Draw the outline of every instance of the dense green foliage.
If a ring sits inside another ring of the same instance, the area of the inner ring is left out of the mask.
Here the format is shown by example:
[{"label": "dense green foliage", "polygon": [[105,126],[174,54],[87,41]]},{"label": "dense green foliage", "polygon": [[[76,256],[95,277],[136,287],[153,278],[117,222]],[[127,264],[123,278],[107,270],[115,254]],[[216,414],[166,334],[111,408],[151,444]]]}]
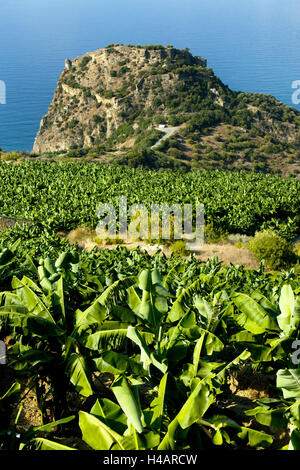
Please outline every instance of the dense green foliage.
[{"label": "dense green foliage", "polygon": [[249,250],[253,252],[258,261],[265,260],[270,269],[278,269],[281,267],[287,267],[295,262],[296,255],[295,254],[290,243],[286,240],[281,237],[277,234],[269,230],[265,230],[257,233],[255,236],[247,246]]},{"label": "dense green foliage", "polygon": [[[0,399],[0,413],[3,417],[0,426],[0,447],[14,449],[64,449],[64,440],[57,440],[57,431],[47,440],[44,433],[63,423],[63,435],[78,435],[91,449],[204,449],[222,445],[229,448],[244,447],[269,447],[278,431],[291,423],[290,448],[299,448],[299,420],[297,413],[300,397],[298,374],[291,361],[294,341],[299,338],[299,278],[293,273],[264,274],[262,265],[258,271],[249,271],[237,266],[225,267],[215,259],[204,263],[193,259],[167,258],[158,254],[153,258],[136,250],[129,253],[125,248],[78,254],[62,253],[54,262],[47,258],[39,260],[31,259],[16,245],[0,253],[0,265],[2,276],[0,316],[2,320],[0,337],[10,334],[14,342],[8,350],[10,366],[15,369],[16,384]],[[246,414],[256,416],[255,424],[247,427],[226,409],[227,380],[243,366],[248,372],[269,374],[274,390],[271,398],[258,400]],[[7,433],[8,414],[19,403],[20,384],[26,379],[35,386],[44,422],[43,427],[33,427],[16,439],[15,431]],[[96,388],[98,374],[110,374],[111,383],[104,397]],[[74,423],[74,406],[79,417],[79,428]],[[277,374],[277,390],[274,382],[273,375]]]},{"label": "dense green foliage", "polygon": [[[144,203],[149,209],[152,203],[163,204],[179,203],[204,204],[206,223],[213,223],[215,227],[231,233],[238,233],[250,235],[266,228],[271,228],[287,239],[292,239],[297,235],[299,227],[299,204],[300,200],[299,181],[292,178],[284,179],[257,174],[235,173],[216,171],[208,171],[188,173],[170,172],[154,172],[115,166],[81,163],[56,163],[24,162],[19,165],[0,164],[0,214],[30,219],[41,224],[33,229],[32,238],[40,233],[51,237],[60,231],[68,231],[80,225],[85,225],[93,228],[97,225],[96,208],[101,203],[112,203],[118,211],[118,199],[120,195],[128,195],[128,206],[136,202]],[[2,239],[12,236],[5,233],[1,233]],[[29,239],[26,231],[23,240]]]}]

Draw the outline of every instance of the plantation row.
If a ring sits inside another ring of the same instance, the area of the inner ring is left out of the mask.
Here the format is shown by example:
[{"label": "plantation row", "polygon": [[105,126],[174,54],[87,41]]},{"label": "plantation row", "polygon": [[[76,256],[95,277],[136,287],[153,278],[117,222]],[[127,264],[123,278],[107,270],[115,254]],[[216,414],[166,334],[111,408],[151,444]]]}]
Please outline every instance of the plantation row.
[{"label": "plantation row", "polygon": [[[99,450],[146,449],[204,449],[220,446],[231,448],[266,447],[300,449],[300,371],[295,364],[294,340],[299,339],[300,305],[299,277],[294,272],[264,273],[262,264],[258,271],[251,271],[237,266],[225,267],[215,259],[203,263],[194,258],[184,259],[173,256],[169,259],[159,254],[152,257],[137,250],[129,252],[124,248],[79,253],[75,247],[54,258],[33,259],[19,242],[0,252],[0,319],[0,339],[9,338],[8,358],[10,367],[14,370],[15,383],[0,398],[0,449],[45,449],[90,448]],[[250,376],[261,376],[270,383],[264,397],[251,401],[243,415],[234,414],[234,393],[230,385],[241,369]],[[18,426],[24,392],[24,385],[35,390],[44,424],[20,433]],[[77,444],[70,446],[68,438],[77,437]],[[277,437],[285,431],[283,440]]]},{"label": "plantation row", "polygon": [[152,203],[169,204],[179,203],[204,204],[206,222],[229,233],[238,233],[251,235],[266,228],[272,228],[283,237],[291,240],[299,234],[300,184],[298,180],[267,176],[261,174],[233,173],[218,171],[197,171],[186,174],[175,172],[153,172],[144,170],[88,163],[57,163],[25,162],[15,165],[0,163],[0,215],[22,217],[39,222],[51,235],[60,231],[68,231],[80,225],[85,225],[93,228],[97,225],[96,208],[101,203],[113,203],[117,210],[119,195],[128,195],[128,205],[135,203],[145,203],[149,209]]}]

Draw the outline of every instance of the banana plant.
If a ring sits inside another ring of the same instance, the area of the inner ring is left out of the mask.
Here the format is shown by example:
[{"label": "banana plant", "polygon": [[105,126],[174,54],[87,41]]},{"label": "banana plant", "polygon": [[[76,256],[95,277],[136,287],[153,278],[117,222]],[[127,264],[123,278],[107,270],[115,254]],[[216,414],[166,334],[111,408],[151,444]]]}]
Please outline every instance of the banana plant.
[{"label": "banana plant", "polygon": [[11,414],[17,405],[20,399],[20,394],[21,386],[16,381],[0,398],[0,450],[4,446],[8,436],[12,433],[8,430],[11,418]]},{"label": "banana plant", "polygon": [[289,338],[290,337],[295,335],[299,329],[300,319],[300,296],[295,296],[293,291],[290,285],[286,284],[282,287],[279,301],[280,313],[277,317],[277,321],[279,326],[282,331],[282,334]]},{"label": "banana plant", "polygon": [[269,300],[258,291],[254,291],[251,296],[243,293],[235,293],[232,298],[232,302],[236,309],[231,311],[231,317],[241,328],[239,332],[235,333],[231,336],[229,341],[236,344],[241,343],[241,347],[246,345],[252,353],[252,357],[255,362],[281,361],[285,361],[289,358],[293,342],[299,337],[300,311],[300,296],[294,294],[293,290],[290,285],[284,284],[281,289],[278,306]]},{"label": "banana plant", "polygon": [[[170,308],[167,301],[169,296],[167,290],[163,288],[160,276],[156,271],[147,270],[142,272],[139,278],[139,287],[142,293],[140,298],[134,287],[129,288],[128,305],[139,318],[139,323],[135,327],[130,326],[127,331],[127,337],[138,346],[143,367],[149,371],[150,364],[163,373],[169,370],[176,375],[176,366],[190,355],[194,356],[194,363],[199,363],[201,351],[210,356],[216,351],[221,351],[224,345],[214,333],[225,310],[220,313],[217,305],[220,294],[215,294],[212,307],[206,300],[194,295],[199,288],[200,283],[203,283],[203,277],[196,281],[186,290],[182,292]],[[190,306],[186,306],[188,301]]]},{"label": "banana plant", "polygon": [[[217,415],[208,412],[215,400],[215,392],[214,381],[221,383],[224,379],[224,374],[233,364],[237,365],[248,357],[247,351],[225,366],[219,366],[219,370],[194,384],[194,388],[187,394],[181,406],[174,411],[171,397],[176,393],[176,386],[167,373],[162,377],[159,384],[152,392],[154,396],[149,406],[142,409],[139,394],[139,382],[133,380],[129,381],[124,375],[118,377],[111,386],[116,402],[106,398],[97,399],[90,411],[79,411],[79,425],[82,435],[82,440],[93,450],[145,450],[204,449],[219,445],[236,446],[237,441],[247,441],[250,446],[255,447],[269,445],[272,441],[272,436],[262,432],[243,427],[225,415]],[[51,441],[32,434],[50,429],[50,425],[30,430],[20,449],[50,450],[73,450],[58,441]]]},{"label": "banana plant", "polygon": [[[219,302],[222,296],[228,297],[224,293],[215,294],[212,306],[207,302],[199,297],[191,298],[191,305],[198,314],[198,321],[196,314],[192,311],[187,310],[178,321],[169,323],[168,291],[162,286],[161,279],[157,271],[143,270],[138,279],[137,287],[132,286],[127,290],[128,294],[127,300],[128,306],[136,319],[129,325],[119,323],[119,329],[115,330],[117,335],[125,335],[139,351],[139,357],[135,354],[131,357],[112,351],[103,351],[100,359],[94,359],[100,372],[109,372],[115,375],[127,372],[136,378],[138,373],[147,380],[157,380],[156,373],[164,374],[168,370],[178,377],[178,364],[182,363],[183,370],[182,379],[189,382],[197,373],[203,355],[210,356],[215,352],[220,352],[224,346],[221,340],[213,333],[220,322],[222,316],[226,309],[219,309]],[[85,346],[93,350],[101,350],[104,331],[98,331],[87,338]],[[192,357],[192,364],[188,363],[188,357]],[[113,338],[112,331],[108,332]],[[183,364],[184,359],[188,364]],[[127,316],[128,311],[124,310]]]},{"label": "banana plant", "polygon": [[[40,265],[39,270],[41,281],[40,286],[25,276],[20,280],[14,277],[12,281],[12,292],[6,292],[2,294],[2,300],[4,304],[0,308],[0,317],[7,317],[14,330],[14,336],[17,341],[8,351],[10,365],[16,369],[22,375],[35,377],[38,398],[42,407],[43,399],[43,388],[39,387],[40,379],[50,383],[50,388],[54,398],[54,415],[59,418],[67,408],[66,394],[69,380],[83,397],[87,397],[93,394],[92,372],[94,365],[84,344],[90,331],[98,329],[107,333],[107,329],[101,329],[107,316],[107,306],[114,292],[114,285],[108,288],[86,309],[73,311],[69,309],[65,299],[64,282],[63,277],[54,272],[50,277],[45,277],[45,266]],[[127,288],[135,281],[131,279],[125,279],[119,282],[119,291],[122,291],[121,284]],[[54,267],[46,263],[48,274]]]},{"label": "banana plant", "polygon": [[[152,401],[149,407],[142,411],[139,398],[138,386],[130,384],[124,376],[118,378],[112,386],[112,390],[115,396],[117,403],[107,398],[101,399],[97,399],[90,411],[91,412],[79,411],[79,425],[82,435],[82,439],[92,450],[140,450],[157,448],[161,439],[162,432],[162,423],[165,418],[164,410],[167,379],[167,374],[162,378],[157,391],[157,395]],[[33,435],[41,431],[45,431],[45,427],[31,429],[24,440],[26,443],[22,445],[22,449],[43,450],[75,450],[60,443]],[[53,426],[58,423],[52,423]],[[72,420],[71,416],[68,420]],[[48,424],[47,430],[50,428]]]},{"label": "banana plant", "polygon": [[41,434],[50,433],[58,426],[60,426],[74,420],[76,416],[71,416],[40,426],[31,426],[27,432],[17,432],[16,427],[18,423],[18,415],[13,428],[6,432],[3,450],[17,451],[26,450],[75,450],[67,446],[56,441],[51,440],[38,436]]},{"label": "banana plant", "polygon": [[216,399],[217,394],[222,393],[221,386],[224,382],[226,377],[226,372],[230,370],[233,366],[237,366],[249,358],[249,352],[245,349],[240,355],[227,364],[214,364],[212,368],[206,371],[206,373],[203,377],[195,376],[191,384],[191,391],[184,404],[168,426],[166,434],[158,446],[158,450],[173,450],[184,447],[190,439],[194,447],[204,449],[212,445],[221,445],[236,446],[239,441],[246,441],[251,447],[266,446],[270,445],[274,439],[268,434],[241,426],[227,416],[223,415],[217,415],[209,412]]},{"label": "banana plant", "polygon": [[58,443],[42,438],[38,437],[39,434],[49,433],[56,427],[74,420],[75,416],[71,416],[42,426],[32,426],[25,432],[19,432],[17,427],[23,408],[23,404],[20,405],[13,423],[11,421],[11,412],[20,404],[21,390],[21,385],[16,382],[10,388],[0,399],[0,449],[12,451],[29,449],[32,448],[37,448],[37,443],[43,441],[44,449],[66,450],[66,447]]},{"label": "banana plant", "polygon": [[268,398],[256,400],[258,406],[245,412],[247,416],[255,416],[256,421],[262,425],[289,431],[289,443],[284,446],[281,450],[300,450],[300,369],[279,369],[277,373],[276,385],[282,395],[277,398]]}]

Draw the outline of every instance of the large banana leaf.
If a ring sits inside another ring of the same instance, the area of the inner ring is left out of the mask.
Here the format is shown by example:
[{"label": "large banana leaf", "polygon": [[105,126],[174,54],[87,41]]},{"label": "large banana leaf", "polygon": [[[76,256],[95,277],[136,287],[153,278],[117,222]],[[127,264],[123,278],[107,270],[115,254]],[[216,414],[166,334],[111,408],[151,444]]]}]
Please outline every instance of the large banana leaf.
[{"label": "large banana leaf", "polygon": [[0,308],[0,316],[6,317],[10,317],[14,324],[18,324],[18,317],[20,317],[20,320],[27,320],[28,316],[28,309],[25,307],[21,305],[17,305],[11,304],[13,305],[8,305],[1,307]]},{"label": "large banana leaf", "polygon": [[86,397],[93,395],[92,382],[86,360],[83,356],[77,353],[72,353],[69,357],[67,361],[67,373],[69,376],[72,383],[80,394]]},{"label": "large banana leaf", "polygon": [[205,331],[200,338],[198,340],[195,345],[193,353],[193,360],[194,376],[196,376],[198,371],[198,367],[200,359],[203,343],[206,335]]},{"label": "large banana leaf", "polygon": [[160,324],[165,313],[167,313],[168,308],[167,299],[168,293],[165,288],[161,284],[160,274],[156,270],[150,271],[149,269],[142,271],[138,278],[139,282],[138,286],[142,291],[142,299],[139,298],[136,292],[133,288],[129,289],[128,294],[128,304],[135,314],[148,322],[155,327]]},{"label": "large banana leaf", "polygon": [[270,409],[266,409],[260,406],[259,406],[254,409],[245,411],[245,415],[251,416],[255,415],[256,420],[261,424],[265,426],[271,426],[284,429],[288,426],[288,420],[285,416],[286,412],[286,407],[284,408]]},{"label": "large banana leaf", "polygon": [[282,288],[280,297],[279,302],[281,313],[277,318],[278,323],[283,332],[288,336],[299,326],[300,320],[300,298],[299,296],[295,298],[293,291],[290,285],[285,284]]},{"label": "large banana leaf", "polygon": [[186,338],[193,340],[203,337],[203,346],[207,355],[212,355],[215,351],[219,352],[224,348],[224,344],[216,335],[205,329],[196,326],[196,327],[184,329],[183,332]]},{"label": "large banana leaf", "polygon": [[[29,287],[26,285],[27,279],[24,280],[24,283],[15,277],[14,276],[12,283],[13,288],[14,288],[16,293],[19,298],[20,304],[28,309],[28,313],[32,315],[36,315],[45,319],[55,324],[55,322],[50,312],[39,296]],[[8,299],[9,303],[9,296]]]},{"label": "large banana leaf", "polygon": [[77,310],[75,314],[75,326],[79,331],[83,329],[87,328],[91,326],[91,324],[97,323],[97,324],[101,325],[104,320],[106,316],[106,309],[100,304],[98,298],[92,305],[82,312],[81,310]]},{"label": "large banana leaf", "polygon": [[157,368],[163,373],[166,373],[167,369],[167,365],[160,362],[156,359],[154,355],[150,350],[141,334],[139,332],[135,327],[129,326],[127,332],[127,337],[133,341],[134,343],[138,345],[141,351],[141,361],[145,370],[149,370],[150,363]]},{"label": "large banana leaf", "polygon": [[59,279],[59,280],[55,282],[54,287],[55,285],[54,290],[52,296],[52,302],[54,307],[57,312],[57,315],[58,319],[61,318],[65,321],[65,311],[64,292],[64,288],[63,279],[61,275]]},{"label": "large banana leaf", "polygon": [[178,297],[171,308],[168,315],[167,319],[172,322],[178,321],[187,313],[188,307],[186,306],[186,302],[192,299],[193,295],[198,293],[200,289],[203,282],[202,278],[199,278],[190,285],[185,289],[183,291]]},{"label": "large banana leaf", "polygon": [[108,426],[113,430],[119,434],[123,435],[127,428],[127,418],[119,405],[108,399],[102,399],[101,401],[97,399],[90,412],[93,415],[99,418]]},{"label": "large banana leaf", "polygon": [[130,276],[118,280],[108,287],[106,289],[99,297],[97,300],[100,304],[109,308],[113,307],[119,301],[126,299],[127,295],[127,289],[128,289],[135,284],[136,280],[135,276]]},{"label": "large banana leaf", "polygon": [[166,373],[162,378],[159,385],[157,397],[152,401],[151,405],[151,409],[153,413],[151,421],[151,427],[157,429],[160,433],[161,429],[161,428],[164,410],[165,400],[166,387],[167,385],[168,374]]},{"label": "large banana leaf", "polygon": [[273,436],[272,436],[261,431],[259,431],[249,428],[245,427],[241,427],[241,431],[237,434],[239,438],[244,439],[248,438],[248,440],[250,447],[266,447],[272,444],[273,440],[274,440]]},{"label": "large banana leaf", "polygon": [[188,398],[179,412],[176,418],[181,427],[185,429],[192,425],[195,422],[204,415],[207,410],[214,401],[214,396],[210,389],[210,387],[200,381]]},{"label": "large banana leaf", "polygon": [[213,394],[210,392],[209,387],[202,382],[199,382],[198,384],[190,395],[175,418],[170,423],[166,434],[158,447],[158,450],[176,450],[176,435],[179,429],[188,430],[189,427],[203,416],[214,400]]},{"label": "large banana leaf", "polygon": [[44,438],[33,438],[29,443],[24,445],[20,445],[20,450],[40,450],[53,451],[51,450],[58,451],[66,451],[77,450],[75,449],[70,447]]},{"label": "large banana leaf", "polygon": [[190,329],[196,327],[196,322],[195,313],[191,311],[184,315],[180,320],[177,325],[170,328],[169,329],[166,334],[167,342],[166,347],[167,349],[171,349],[176,343],[182,334],[183,328],[185,328],[187,332],[189,328]]},{"label": "large banana leaf", "polygon": [[268,330],[278,330],[278,326],[268,312],[263,309],[264,308],[248,295],[242,293],[238,293],[233,297],[233,301],[237,308],[241,313],[241,314],[235,317],[238,324],[255,335],[257,334],[261,334]]},{"label": "large banana leaf", "polygon": [[140,363],[138,363],[131,359],[126,355],[114,352],[115,351],[108,351],[104,352],[100,358],[94,359],[95,367],[101,372],[105,373],[110,373],[115,375],[119,375],[127,372],[135,375],[142,376],[146,375],[146,371],[145,371]]},{"label": "large banana leaf", "polygon": [[215,314],[213,309],[211,305],[204,299],[203,299],[198,296],[196,296],[194,300],[194,304],[200,314],[206,321],[206,329],[210,331],[210,326],[213,321]]},{"label": "large banana leaf", "polygon": [[93,303],[90,307],[83,312],[77,309],[75,317],[76,319],[76,327],[80,330],[87,328],[94,323],[102,324],[107,314],[107,307],[113,308],[118,300],[126,298],[127,293],[127,289],[131,287],[135,282],[135,277],[128,277],[117,281],[107,288]]},{"label": "large banana leaf", "polygon": [[[113,320],[121,321],[119,322],[125,323],[129,323],[133,324],[136,322],[136,318],[134,314],[130,309],[123,306],[117,305],[111,307],[110,316]],[[127,290],[133,289],[132,287]]]},{"label": "large banana leaf", "polygon": [[127,336],[128,323],[122,323],[115,321],[108,321],[101,324],[100,330],[88,336],[85,340],[83,338],[82,342],[87,348],[98,351],[103,348],[107,348],[109,346],[115,346],[121,343]]},{"label": "large banana leaf", "polygon": [[53,336],[57,337],[63,335],[64,331],[59,328],[54,322],[50,321],[45,318],[28,312],[28,308],[21,305],[8,305],[0,308],[0,317],[3,316],[9,317],[11,322],[15,326],[21,326],[28,329],[32,334],[42,337]]},{"label": "large banana leaf", "polygon": [[62,336],[65,332],[55,324],[41,317],[35,316],[29,316],[27,320],[27,326],[29,330],[31,333],[41,337],[53,336],[55,337]]},{"label": "large banana leaf", "polygon": [[22,284],[27,286],[32,290],[37,293],[38,293],[42,300],[46,305],[47,301],[47,298],[40,287],[31,279],[26,276],[23,276],[21,280],[22,281],[19,281],[15,276],[12,281],[12,285],[13,289],[18,289],[20,286],[20,282],[23,283]]},{"label": "large banana leaf", "polygon": [[165,450],[163,451],[170,450],[176,450],[176,435],[179,424],[176,418],[169,424],[167,431],[167,432],[158,447],[158,450]]},{"label": "large banana leaf", "polygon": [[126,415],[129,421],[139,434],[143,431],[143,426],[142,422],[143,416],[139,401],[133,392],[131,388],[128,383],[127,379],[123,375],[114,382],[112,386],[112,390],[119,404],[123,411]]},{"label": "large banana leaf", "polygon": [[277,371],[277,379],[276,386],[282,389],[283,395],[285,399],[292,398],[297,399],[295,398],[300,398],[300,369],[282,369]]},{"label": "large banana leaf", "polygon": [[79,424],[82,434],[82,438],[92,449],[97,450],[110,450],[114,444],[118,444],[117,445],[114,450],[124,450],[122,443],[123,436],[114,431],[108,426],[99,418],[91,414],[79,410]]}]

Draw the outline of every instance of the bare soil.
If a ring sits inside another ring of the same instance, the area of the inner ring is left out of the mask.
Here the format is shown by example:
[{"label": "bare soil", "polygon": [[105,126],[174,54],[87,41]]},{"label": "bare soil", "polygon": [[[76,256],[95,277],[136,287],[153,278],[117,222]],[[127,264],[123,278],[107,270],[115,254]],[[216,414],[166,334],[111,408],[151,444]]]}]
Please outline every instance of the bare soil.
[{"label": "bare soil", "polygon": [[[238,247],[231,243],[206,243],[198,250],[193,251],[197,259],[205,261],[216,256],[226,265],[234,264],[243,265],[249,269],[256,269],[260,266],[250,251],[243,247]],[[101,244],[98,238],[95,240],[96,233],[85,227],[78,227],[70,232],[69,234],[61,233],[60,235],[67,238],[70,244],[78,243],[79,247],[85,250],[90,251],[95,248],[102,249],[115,249],[117,244],[113,243],[106,243],[105,239]],[[170,257],[172,252],[168,246],[147,243],[144,241],[130,241],[123,242],[118,244],[130,250],[138,247],[152,255],[161,250],[166,256]]]}]

